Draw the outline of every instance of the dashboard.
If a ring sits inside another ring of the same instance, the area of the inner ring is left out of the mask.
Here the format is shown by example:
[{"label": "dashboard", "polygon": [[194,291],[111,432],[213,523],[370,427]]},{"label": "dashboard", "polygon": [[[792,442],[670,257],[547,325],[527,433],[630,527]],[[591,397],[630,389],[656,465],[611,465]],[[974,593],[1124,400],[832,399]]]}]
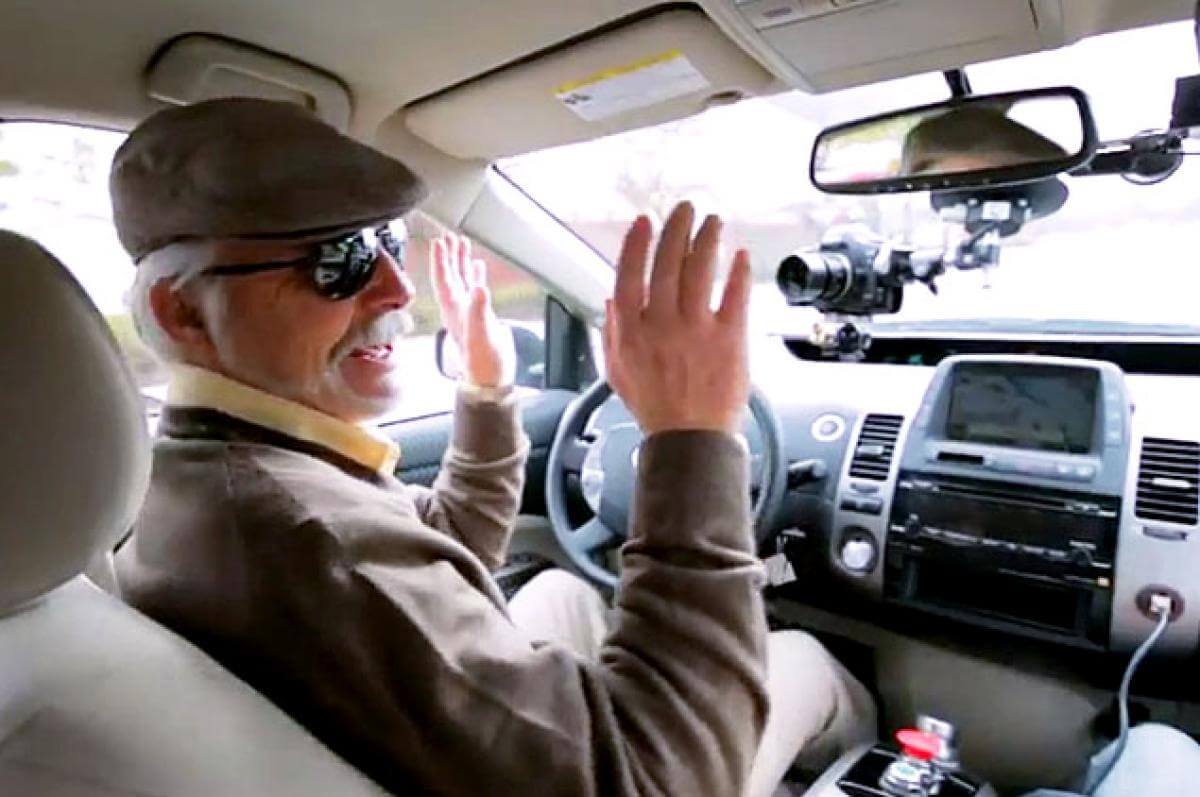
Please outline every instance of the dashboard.
[{"label": "dashboard", "polygon": [[809,541],[804,547],[784,548],[797,570],[818,571],[825,601],[885,605],[894,611],[943,623],[962,624],[1089,650],[1129,651],[1155,626],[1147,604],[1152,590],[1173,597],[1176,616],[1161,644],[1161,651],[1190,655],[1200,639],[1200,378],[1131,374],[1106,361],[1032,355],[967,355],[944,358],[936,367],[804,362],[780,347],[777,361],[754,363],[757,382],[772,398],[784,430],[786,459],[828,475],[792,484],[776,524],[785,533]]}]

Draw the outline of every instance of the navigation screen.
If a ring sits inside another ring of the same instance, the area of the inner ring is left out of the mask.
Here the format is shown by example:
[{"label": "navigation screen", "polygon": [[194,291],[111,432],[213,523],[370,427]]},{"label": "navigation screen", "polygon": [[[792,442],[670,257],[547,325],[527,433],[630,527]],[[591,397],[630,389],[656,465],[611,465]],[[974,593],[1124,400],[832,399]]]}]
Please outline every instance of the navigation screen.
[{"label": "navigation screen", "polygon": [[1069,453],[1086,453],[1091,451],[1098,391],[1099,373],[1093,370],[1057,366],[1023,365],[963,364],[954,369],[946,431],[946,437],[951,440]]}]

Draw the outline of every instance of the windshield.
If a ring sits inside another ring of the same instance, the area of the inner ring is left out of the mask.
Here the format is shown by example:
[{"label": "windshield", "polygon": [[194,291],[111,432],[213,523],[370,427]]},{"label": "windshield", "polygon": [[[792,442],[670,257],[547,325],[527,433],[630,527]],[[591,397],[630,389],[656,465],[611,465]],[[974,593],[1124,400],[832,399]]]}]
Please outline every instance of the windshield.
[{"label": "windshield", "polygon": [[[889,239],[926,246],[942,244],[943,230],[926,194],[868,197],[831,196],[817,192],[808,179],[808,162],[815,135],[826,126],[902,107],[940,101],[949,94],[941,74],[930,74],[824,95],[791,92],[716,109],[682,121],[511,158],[498,168],[613,263],[625,226],[639,212],[662,218],[678,199],[692,199],[700,213],[717,212],[726,220],[728,250],[741,246],[750,249],[757,282],[753,317],[766,331],[804,334],[817,316],[811,308],[788,308],[773,284],[779,261],[794,250],[814,249],[830,225],[860,221]],[[1064,179],[1071,192],[1066,205],[1054,215],[1029,223],[1019,235],[1005,240],[999,266],[984,272],[951,272],[939,280],[937,297],[923,286],[909,286],[900,313],[875,319],[910,329],[998,331],[1044,326],[1062,332],[1200,334],[1200,269],[1193,263],[1200,236],[1200,158],[1191,156],[1173,176],[1158,185],[1134,185],[1115,175]],[[1075,85],[1089,95],[1102,141],[1162,128],[1169,122],[1176,78],[1199,72],[1192,23],[1179,23],[1100,36],[1059,50],[971,66],[967,71],[977,94],[1056,85]]]}]

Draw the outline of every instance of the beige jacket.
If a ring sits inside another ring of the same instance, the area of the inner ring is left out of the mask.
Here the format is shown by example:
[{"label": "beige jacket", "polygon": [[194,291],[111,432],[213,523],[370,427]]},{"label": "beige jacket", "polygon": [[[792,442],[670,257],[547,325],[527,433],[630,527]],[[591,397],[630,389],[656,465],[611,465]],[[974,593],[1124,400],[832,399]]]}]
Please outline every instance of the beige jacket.
[{"label": "beige jacket", "polygon": [[527,638],[507,619],[505,602],[488,571],[502,563],[520,497],[528,443],[520,429],[515,400],[459,396],[453,440],[433,489],[401,485],[391,474],[396,452],[389,443],[362,430],[203,372],[192,372],[173,387],[157,441],[151,490],[134,536],[118,553],[119,584],[134,605],[193,641],[308,727],[330,747],[396,794],[493,795],[737,795],[748,774],[765,718],[764,664],[766,631],[760,596],[761,569],[752,552],[745,449],[731,436],[698,432],[656,434],[645,443],[616,624],[598,664],[579,660],[563,648]]}]

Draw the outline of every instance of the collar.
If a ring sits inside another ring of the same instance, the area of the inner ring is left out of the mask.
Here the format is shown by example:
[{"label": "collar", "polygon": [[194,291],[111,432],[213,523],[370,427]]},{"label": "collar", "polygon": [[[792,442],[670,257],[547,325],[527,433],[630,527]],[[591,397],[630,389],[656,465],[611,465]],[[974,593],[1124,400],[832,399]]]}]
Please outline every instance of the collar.
[{"label": "collar", "polygon": [[177,364],[171,366],[166,404],[171,407],[196,407],[212,409],[233,417],[330,450],[382,475],[392,475],[400,458],[400,447],[385,436],[368,428],[347,422],[297,403],[249,386],[208,370],[193,366]]}]

